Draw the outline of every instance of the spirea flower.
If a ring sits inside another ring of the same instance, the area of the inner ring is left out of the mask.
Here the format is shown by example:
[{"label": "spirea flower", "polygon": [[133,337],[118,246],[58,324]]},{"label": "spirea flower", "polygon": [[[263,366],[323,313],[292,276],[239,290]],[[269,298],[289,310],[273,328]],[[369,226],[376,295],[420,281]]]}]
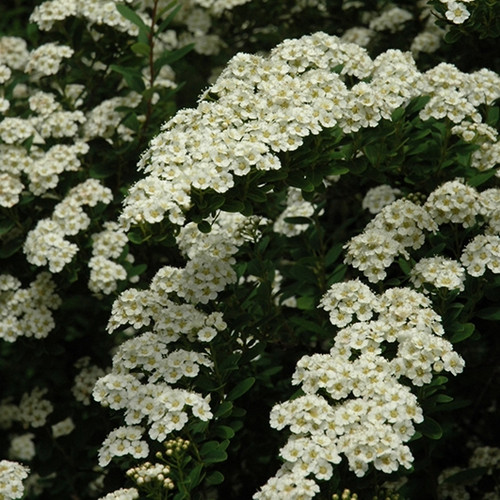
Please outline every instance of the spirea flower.
[{"label": "spirea flower", "polygon": [[0,495],[7,500],[14,500],[22,497],[24,493],[24,487],[22,481],[28,477],[29,468],[22,465],[16,462],[6,460],[2,460],[0,463]]},{"label": "spirea flower", "polygon": [[419,288],[426,284],[429,284],[436,288],[444,288],[450,290],[464,291],[465,270],[457,261],[440,256],[421,259],[412,269],[410,278],[415,287]]}]

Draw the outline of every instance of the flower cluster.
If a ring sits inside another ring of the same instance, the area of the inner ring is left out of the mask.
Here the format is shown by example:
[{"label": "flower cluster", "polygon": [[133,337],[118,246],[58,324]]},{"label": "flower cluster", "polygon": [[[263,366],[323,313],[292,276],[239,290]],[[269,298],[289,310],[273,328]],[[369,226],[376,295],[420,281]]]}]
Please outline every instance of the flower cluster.
[{"label": "flower cluster", "polygon": [[273,225],[273,229],[276,233],[283,234],[289,237],[295,236],[306,230],[309,226],[309,223],[297,224],[293,224],[286,221],[287,218],[298,217],[309,218],[315,213],[315,206],[311,202],[304,200],[301,190],[296,188],[289,188],[287,193],[286,206],[285,210],[278,216]]},{"label": "flower cluster", "polygon": [[9,449],[8,454],[9,458],[17,460],[28,461],[32,460],[35,456],[35,445],[33,440],[35,436],[33,433],[24,433],[24,434],[11,437]]},{"label": "flower cluster", "polygon": [[105,375],[106,371],[97,366],[90,363],[90,356],[85,356],[76,361],[74,365],[79,371],[75,377],[73,385],[71,390],[75,400],[86,406],[90,405],[93,388],[97,379]]},{"label": "flower cluster", "polygon": [[[128,239],[124,230],[119,227],[117,223],[109,221],[104,224],[104,230],[98,233],[92,234],[92,256],[89,261],[90,276],[88,285],[90,290],[95,293],[100,293],[109,294],[115,291],[118,285],[118,281],[126,279],[127,275],[126,269],[120,264],[112,260],[119,258],[127,245]],[[134,258],[130,253],[126,257],[129,261]]]},{"label": "flower cluster", "polygon": [[0,338],[12,343],[20,336],[40,338],[45,338],[55,325],[52,312],[60,306],[61,298],[55,292],[56,286],[49,273],[41,272],[27,288],[21,288],[21,282],[16,278],[7,274],[0,275],[0,303],[1,307],[0,318]]},{"label": "flower cluster", "polygon": [[137,458],[143,458],[148,455],[149,447],[145,441],[140,439],[146,428],[135,425],[146,420],[149,426],[149,437],[162,443],[171,432],[182,429],[188,420],[187,407],[191,408],[192,415],[202,420],[209,420],[212,416],[209,404],[209,398],[204,398],[195,392],[182,389],[174,388],[165,383],[142,383],[131,374],[120,375],[111,373],[101,378],[97,382],[93,393],[94,399],[104,405],[109,406],[114,409],[125,409],[127,426],[120,427],[111,432],[104,442],[99,452],[99,462],[101,466],[107,465],[113,457],[129,454]]},{"label": "flower cluster", "polygon": [[409,257],[408,249],[417,250],[423,246],[426,240],[426,232],[436,232],[441,225],[448,224],[460,225],[466,229],[483,226],[486,234],[478,234],[463,248],[460,263],[440,258],[425,258],[414,267],[412,278],[415,285],[419,286],[424,282],[430,283],[439,288],[443,288],[462,290],[465,277],[463,265],[471,276],[482,276],[487,266],[493,273],[498,273],[500,264],[498,257],[499,229],[500,229],[498,203],[500,196],[498,188],[491,188],[481,193],[461,180],[457,179],[443,184],[433,191],[422,206],[416,204],[408,200],[397,200],[383,208],[367,225],[362,233],[352,238],[345,246],[347,250],[345,262],[360,270],[371,282],[378,282],[387,275],[386,270],[394,261],[397,256]]},{"label": "flower cluster", "polygon": [[462,24],[470,17],[470,13],[465,4],[474,3],[474,0],[440,0],[447,8],[445,15],[446,19],[450,21],[455,24]]},{"label": "flower cluster", "polygon": [[[32,428],[34,429],[42,427],[47,423],[48,416],[53,412],[54,408],[52,403],[44,397],[48,390],[36,387],[29,393],[24,393],[20,400],[19,404],[15,404],[9,399],[0,402],[0,410],[2,414],[1,427],[9,430],[15,422],[19,422],[24,429]],[[31,460],[35,455],[34,433],[25,433],[20,435],[10,435],[10,441],[9,456],[14,459],[27,460]]]},{"label": "flower cluster", "polygon": [[70,190],[64,200],[55,206],[51,219],[42,219],[37,224],[28,234],[24,244],[24,250],[28,262],[38,266],[48,265],[52,273],[60,272],[73,258],[78,250],[77,245],[65,239],[66,236],[72,236],[89,227],[92,219],[83,211],[82,206],[94,207],[99,203],[110,203],[112,199],[112,193],[110,189],[105,187],[96,179],[89,179]]},{"label": "flower cluster", "polygon": [[378,214],[385,206],[390,204],[395,201],[397,196],[401,194],[401,192],[398,188],[394,188],[388,185],[384,184],[375,187],[368,190],[363,199],[362,203],[362,207],[367,210],[372,214]]},{"label": "flower cluster", "polygon": [[145,463],[127,470],[127,476],[131,477],[137,485],[142,485],[145,483],[149,483],[153,481],[161,483],[163,487],[170,490],[175,487],[172,479],[168,477],[170,473],[170,466],[158,463],[154,464],[146,461]]},{"label": "flower cluster", "polygon": [[404,26],[404,23],[412,19],[413,15],[407,10],[397,7],[392,7],[383,12],[378,16],[372,19],[369,24],[369,28],[376,31],[381,31],[388,30],[393,33],[402,30]]},{"label": "flower cluster", "polygon": [[59,45],[55,43],[46,43],[31,52],[25,68],[26,73],[35,73],[37,78],[56,74],[60,69],[63,58],[70,58],[74,53],[73,48],[63,45]]},{"label": "flower cluster", "polygon": [[135,500],[139,498],[139,493],[137,489],[133,488],[121,488],[104,496],[98,500]]},{"label": "flower cluster", "polygon": [[[136,26],[118,13],[115,0],[94,0],[87,2],[76,0],[49,0],[42,3],[35,8],[30,17],[30,21],[36,23],[41,30],[47,31],[51,30],[56,22],[61,21],[71,16],[78,17],[82,17],[88,20],[89,24],[106,25],[128,33],[133,36],[137,34],[138,30]],[[130,3],[130,0],[125,0],[126,3]]]},{"label": "flower cluster", "polygon": [[19,463],[6,460],[2,460],[0,463],[0,498],[7,500],[14,500],[22,497],[24,493],[24,487],[22,481],[28,477],[29,469]]},{"label": "flower cluster", "polygon": [[[442,337],[444,332],[439,316],[433,311],[429,298],[408,288],[392,288],[377,297],[367,286],[357,281],[334,284],[322,299],[321,306],[333,316],[332,323],[339,326],[346,324],[342,314],[352,318],[338,333],[330,353],[305,356],[299,360],[291,382],[301,385],[304,395],[274,406],[270,416],[271,426],[277,429],[289,427],[292,435],[280,453],[285,462],[279,473],[266,484],[253,498],[266,499],[279,497],[287,492],[309,498],[301,489],[311,481],[311,474],[318,480],[329,479],[334,471],[332,465],[341,462],[340,454],[344,454],[356,475],[363,476],[371,463],[377,469],[389,473],[401,467],[410,468],[414,457],[405,443],[415,434],[414,424],[423,422],[423,414],[416,397],[399,379],[408,379],[418,387],[430,382],[434,372],[445,370],[455,375],[463,370],[464,362],[448,341]],[[356,299],[360,294],[362,298],[361,305]],[[385,356],[386,352],[391,352],[390,359]],[[343,312],[335,315],[336,308]]]},{"label": "flower cluster", "polygon": [[149,447],[147,443],[141,439],[144,429],[138,426],[124,426],[113,430],[104,441],[99,451],[99,466],[104,467],[111,461],[111,457],[116,456],[123,456],[129,454],[136,458],[145,458],[149,452]]},{"label": "flower cluster", "polygon": [[71,433],[75,429],[75,425],[71,417],[67,417],[67,418],[56,423],[51,426],[52,430],[52,434],[54,438],[65,436]]},{"label": "flower cluster", "polygon": [[[498,159],[500,156],[500,142],[498,139],[498,132],[492,127],[484,123],[470,122],[466,121],[453,127],[451,132],[461,137],[465,141],[479,146],[472,154],[471,161],[472,166],[481,171],[492,169],[498,165]],[[491,89],[490,85],[495,83],[496,79],[488,75],[487,71],[480,70],[478,73],[483,73],[486,78],[482,79],[477,83],[480,90],[482,86],[487,85]]]},{"label": "flower cluster", "polygon": [[465,269],[455,260],[439,256],[438,257],[422,258],[416,263],[411,272],[410,279],[416,288],[420,288],[424,284],[429,284],[436,288],[442,288],[450,290],[456,290],[463,291],[465,287],[464,285],[466,274]]},{"label": "flower cluster", "polygon": [[385,206],[367,225],[361,234],[352,238],[345,246],[346,252],[345,262],[360,270],[372,282],[378,282],[386,277],[386,270],[393,262],[398,255],[408,257],[408,248],[417,249],[425,243],[425,231],[437,231],[437,224],[423,207],[407,199],[402,199]]}]

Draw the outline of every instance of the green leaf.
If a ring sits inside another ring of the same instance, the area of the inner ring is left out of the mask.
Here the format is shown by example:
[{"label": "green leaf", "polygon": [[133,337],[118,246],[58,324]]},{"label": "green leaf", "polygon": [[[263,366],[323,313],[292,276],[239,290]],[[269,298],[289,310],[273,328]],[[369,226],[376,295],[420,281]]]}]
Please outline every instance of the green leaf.
[{"label": "green leaf", "polygon": [[120,14],[139,28],[139,30],[145,33],[149,33],[150,29],[139,16],[137,13],[127,6],[123,4],[117,4],[116,7]]},{"label": "green leaf", "polygon": [[136,42],[131,46],[131,50],[136,54],[140,56],[144,56],[148,57],[150,53],[151,49],[150,45],[140,42]]},{"label": "green leaf", "polygon": [[448,477],[443,481],[446,483],[450,483],[456,485],[461,485],[473,483],[477,482],[481,478],[488,472],[488,467],[478,467],[476,468],[471,468],[460,471]]},{"label": "green leaf", "polygon": [[216,485],[221,484],[224,480],[224,476],[221,472],[217,471],[214,471],[207,477],[206,481],[207,485]]},{"label": "green leaf", "polygon": [[[411,100],[410,104],[407,107],[407,112],[408,114],[417,112],[424,108],[431,98],[430,96],[420,96]],[[428,134],[427,129],[425,129],[426,131],[424,135],[424,136]]]},{"label": "green leaf", "polygon": [[7,258],[13,255],[19,250],[22,248],[24,242],[23,239],[15,239],[3,244],[0,248],[0,258]]},{"label": "green leaf", "polygon": [[337,283],[343,280],[346,272],[347,272],[347,266],[344,264],[339,264],[335,269],[328,277],[327,281],[327,285],[328,287],[335,283]]},{"label": "green leaf", "polygon": [[470,323],[466,323],[462,325],[460,325],[460,326],[450,339],[450,341],[454,344],[462,341],[470,337],[474,332],[475,328],[474,324]]},{"label": "green leaf", "polygon": [[15,224],[14,221],[6,219],[2,219],[0,222],[0,235],[2,235],[8,233],[12,227],[14,227]]},{"label": "green leaf", "polygon": [[327,176],[328,175],[343,175],[349,173],[349,169],[345,166],[339,165],[333,165],[328,168]]},{"label": "green leaf", "polygon": [[398,262],[399,266],[405,275],[408,276],[410,273],[412,269],[412,268],[409,262],[403,258],[401,256],[398,260]]},{"label": "green leaf", "polygon": [[121,66],[115,65],[110,65],[110,69],[122,75],[130,89],[135,91],[141,94],[145,89],[145,85],[141,74],[138,70]]},{"label": "green leaf", "polygon": [[417,426],[417,430],[427,437],[436,440],[441,438],[443,434],[442,428],[438,422],[430,417],[426,417],[424,421]]},{"label": "green leaf", "polygon": [[497,172],[497,170],[495,169],[491,169],[484,172],[481,172],[468,179],[466,183],[473,187],[477,187],[486,182],[491,178],[495,176]]},{"label": "green leaf", "polygon": [[242,202],[238,200],[227,199],[222,206],[222,210],[228,212],[234,213],[239,212],[241,213],[244,209],[246,205]]},{"label": "green leaf", "polygon": [[233,403],[230,401],[223,401],[214,413],[214,416],[218,418],[224,418],[230,415],[233,409]]},{"label": "green leaf", "polygon": [[203,233],[210,233],[211,229],[211,227],[210,223],[204,220],[200,221],[197,226],[199,231]]},{"label": "green leaf", "polygon": [[128,276],[129,278],[135,276],[141,275],[142,274],[146,271],[147,267],[147,264],[140,264],[136,266],[133,266],[128,272]]},{"label": "green leaf", "polygon": [[[314,322],[306,319],[300,316],[292,316],[289,320],[291,324],[295,325],[299,327],[308,332],[313,332],[321,335],[325,335],[325,331],[321,326]],[[274,367],[276,368],[281,369],[281,367]]]},{"label": "green leaf", "polygon": [[308,224],[308,226],[311,222],[311,219],[307,217],[298,216],[296,217],[286,217],[283,221],[289,224]]},{"label": "green leaf", "polygon": [[488,320],[492,321],[496,321],[500,320],[500,307],[488,307],[477,312],[477,314],[476,314],[479,318]]},{"label": "green leaf", "polygon": [[405,113],[405,108],[403,107],[401,107],[394,110],[391,115],[391,120],[394,122],[399,120],[403,117]]},{"label": "green leaf", "polygon": [[247,392],[254,384],[256,379],[253,377],[248,377],[239,383],[228,393],[227,398],[229,401],[233,401],[241,396]]},{"label": "green leaf", "polygon": [[343,243],[337,243],[328,251],[325,257],[325,266],[329,266],[336,262],[340,255],[342,254],[343,250]]},{"label": "green leaf", "polygon": [[454,400],[454,398],[445,394],[440,394],[436,396],[435,400],[439,403],[448,403]]},{"label": "green leaf", "polygon": [[135,244],[140,244],[146,240],[147,238],[141,233],[137,231],[131,231],[127,234],[128,240]]},{"label": "green leaf", "polygon": [[225,461],[228,457],[227,453],[223,450],[221,450],[217,449],[210,452],[205,455],[202,455],[202,458],[205,464],[216,463]]},{"label": "green leaf", "polygon": [[297,307],[302,310],[314,310],[316,307],[316,302],[314,297],[306,296],[302,297],[297,298]]},{"label": "green leaf", "polygon": [[486,123],[492,127],[496,127],[497,122],[499,121],[500,115],[500,107],[496,106],[492,107],[489,107],[487,111],[486,119]]},{"label": "green leaf", "polygon": [[223,439],[230,439],[235,436],[235,431],[231,427],[223,425],[220,425],[215,428],[214,433],[217,437],[219,437]]},{"label": "green leaf", "polygon": [[461,34],[459,30],[455,29],[452,29],[446,33],[444,37],[444,41],[447,43],[452,44],[459,40],[461,36]]},{"label": "green leaf", "polygon": [[158,57],[154,64],[154,70],[156,74],[163,66],[172,64],[174,62],[182,58],[194,48],[194,44],[189,44],[181,48],[171,51],[166,52],[162,55]]},{"label": "green leaf", "polygon": [[191,471],[187,476],[184,483],[188,488],[190,490],[197,486],[201,481],[201,473],[203,469],[203,464],[197,464]]},{"label": "green leaf", "polygon": [[429,386],[438,386],[443,385],[448,382],[448,378],[446,376],[440,375],[433,379]]},{"label": "green leaf", "polygon": [[[179,3],[172,11],[160,24],[157,29],[156,35],[163,32],[170,24],[179,11],[183,7]],[[177,2],[175,1],[171,2],[160,12],[158,17],[161,18],[163,13],[171,9]]]},{"label": "green leaf", "polygon": [[382,154],[384,150],[383,144],[379,142],[374,142],[376,143],[366,145],[363,149],[364,154],[370,163],[375,166],[379,164],[382,158]]},{"label": "green leaf", "polygon": [[137,113],[133,112],[129,114],[122,120],[122,124],[134,131],[137,132],[141,129],[141,124],[137,117]]}]

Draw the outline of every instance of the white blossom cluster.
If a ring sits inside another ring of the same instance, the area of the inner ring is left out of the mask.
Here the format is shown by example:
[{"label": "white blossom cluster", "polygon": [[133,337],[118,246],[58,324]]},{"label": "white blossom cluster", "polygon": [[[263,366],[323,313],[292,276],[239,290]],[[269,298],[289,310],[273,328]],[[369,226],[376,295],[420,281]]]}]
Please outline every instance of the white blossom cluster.
[{"label": "white blossom cluster", "polygon": [[458,261],[440,256],[424,258],[419,260],[411,270],[410,279],[416,288],[421,288],[423,284],[427,283],[438,289],[441,288],[452,290],[464,291],[465,286],[464,284],[466,276],[466,271]]},{"label": "white blossom cluster", "polygon": [[0,498],[3,500],[12,500],[22,498],[24,491],[23,480],[28,478],[29,468],[22,465],[16,462],[6,460],[2,460],[0,463]]},{"label": "white blossom cluster", "polygon": [[485,234],[478,234],[463,247],[460,262],[440,257],[422,259],[414,268],[412,276],[413,283],[417,286],[425,282],[430,283],[439,288],[462,290],[465,278],[464,267],[469,275],[477,277],[483,274],[487,268],[495,273],[500,272],[499,250],[500,234],[500,190],[496,188],[488,189],[481,193],[461,180],[457,179],[443,184],[433,191],[422,206],[416,204],[408,200],[397,200],[386,206],[368,223],[363,232],[347,242],[345,262],[360,270],[372,282],[377,282],[386,277],[386,270],[394,261],[397,256],[409,257],[408,249],[418,250],[425,242],[427,232],[435,232],[442,224],[458,224],[465,228],[482,227]]},{"label": "white blossom cluster", "polygon": [[[113,143],[113,138],[117,132],[121,140],[129,141],[133,139],[133,132],[122,123],[124,113],[117,111],[117,108],[124,107],[135,108],[140,102],[143,96],[133,91],[124,96],[116,96],[103,101],[87,113],[86,119],[83,130],[86,140],[98,137],[105,138],[108,142]],[[138,119],[143,119],[139,116]]]},{"label": "white blossom cluster", "polygon": [[[119,258],[128,242],[128,239],[124,230],[120,228],[116,222],[109,221],[104,224],[103,231],[92,234],[92,256],[89,261],[88,265],[90,270],[89,289],[95,293],[100,293],[109,294],[115,291],[118,285],[118,281],[127,279],[127,274],[126,269],[120,264],[114,261]],[[134,257],[130,254],[126,255],[129,260]]]},{"label": "white blossom cluster", "polygon": [[26,73],[35,73],[37,78],[38,77],[53,75],[59,72],[63,59],[72,57],[74,53],[73,49],[68,46],[50,42],[42,45],[35,49],[31,52],[25,68]]},{"label": "white blossom cluster", "polygon": [[43,397],[48,391],[44,388],[35,387],[30,393],[24,393],[18,406],[18,412],[15,419],[19,420],[25,427],[31,427],[36,428],[44,426],[46,424],[48,415],[52,413],[54,408],[51,402]]},{"label": "white blossom cluster", "polygon": [[55,325],[52,312],[60,306],[62,300],[55,292],[56,286],[47,272],[41,272],[27,288],[22,288],[20,280],[9,274],[0,274],[0,338],[9,342],[14,342],[19,336],[33,337],[38,339],[46,337]]},{"label": "white blossom cluster", "polygon": [[[499,94],[499,77],[492,72],[482,71],[467,76],[449,65],[442,64],[423,74],[418,71],[410,55],[392,49],[371,60],[364,49],[321,32],[295,40],[287,40],[275,48],[267,58],[241,53],[233,58],[215,83],[205,94],[217,99],[201,101],[197,109],[184,109],[163,126],[163,132],[156,136],[140,163],[148,175],[132,187],[122,215],[123,223],[160,222],[166,215],[175,225],[184,223],[183,213],[190,207],[191,188],[204,189],[209,187],[222,194],[233,187],[235,176],[245,175],[253,169],[268,170],[280,168],[276,152],[296,150],[302,143],[304,136],[317,133],[323,128],[339,125],[346,133],[377,125],[381,118],[390,118],[391,112],[417,95],[426,94],[433,96],[422,112],[422,118],[450,116],[456,124],[472,115],[474,123],[482,120],[475,107],[482,103],[491,103]],[[344,82],[344,75],[367,79],[348,88]],[[340,74],[327,70],[342,65]]]},{"label": "white blossom cluster", "polygon": [[209,420],[212,416],[209,404],[209,398],[204,398],[200,394],[183,389],[175,388],[165,383],[141,383],[139,379],[130,374],[115,374],[111,373],[97,381],[93,394],[95,399],[102,404],[116,410],[125,409],[125,420],[127,425],[118,428],[111,432],[104,442],[99,452],[99,465],[106,466],[114,456],[121,456],[129,454],[136,458],[145,458],[149,452],[149,447],[146,441],[141,439],[146,429],[136,424],[147,420],[149,428],[148,434],[150,438],[159,442],[163,442],[169,434],[182,429],[189,419],[188,408],[193,416],[202,420]]},{"label": "white blossom cluster", "polygon": [[372,214],[378,214],[385,206],[394,202],[397,196],[401,194],[400,190],[385,184],[374,187],[368,190],[363,199],[362,204],[363,209],[367,209]]},{"label": "white blossom cluster", "polygon": [[40,220],[35,227],[27,235],[23,249],[29,263],[39,266],[48,265],[51,273],[58,273],[71,261],[78,251],[78,245],[67,240],[65,236],[73,236],[88,228],[91,222],[90,217],[83,211],[82,206],[95,207],[99,202],[107,204],[112,201],[112,193],[110,189],[103,186],[97,179],[89,179],[71,189],[63,200],[55,206],[53,213],[50,218]]},{"label": "white blossom cluster", "polygon": [[160,463],[153,464],[150,462],[145,462],[139,466],[131,468],[127,471],[127,476],[131,477],[138,485],[140,485],[154,481],[161,483],[164,489],[173,489],[175,486],[171,478],[168,477],[170,473],[170,466]]},{"label": "white blossom cluster", "polygon": [[446,19],[450,21],[455,24],[462,24],[470,17],[470,13],[466,6],[468,4],[472,4],[476,3],[475,0],[440,0],[441,3],[446,6],[447,10],[446,9],[445,15]]},{"label": "white blossom cluster", "polygon": [[431,96],[430,102],[420,111],[420,119],[425,120],[432,118],[440,119],[447,117],[454,123],[472,127],[476,124],[481,123],[481,117],[476,108],[481,104],[492,104],[500,95],[500,75],[490,70],[484,69],[468,74],[462,73],[453,65],[449,63],[441,63],[425,72],[425,83],[422,94]]},{"label": "white blossom cluster", "polygon": [[394,33],[403,29],[405,23],[413,18],[412,13],[399,7],[391,7],[384,11],[379,15],[371,20],[369,24],[369,28],[375,31],[383,31],[387,30]]},{"label": "white blossom cluster", "polygon": [[[143,290],[129,289],[120,294],[113,304],[108,330],[112,332],[122,326],[129,325],[138,331],[147,326],[152,329],[132,338],[120,345],[113,358],[112,372],[97,380],[93,393],[95,400],[113,409],[125,411],[125,422],[130,426],[147,425],[149,438],[162,442],[173,431],[182,429],[188,419],[188,407],[194,417],[204,420],[209,420],[212,416],[208,399],[195,392],[173,387],[178,381],[196,377],[201,367],[212,368],[212,363],[207,354],[192,349],[178,348],[175,343],[207,343],[227,327],[220,312],[205,313],[195,307],[197,303],[205,304],[217,297],[219,292],[237,279],[232,266],[235,262],[232,256],[247,239],[258,237],[260,218],[247,218],[239,214],[221,213],[210,221],[212,229],[208,234],[200,232],[196,224],[190,223],[181,228],[177,236],[178,245],[187,260],[186,267],[163,266],[153,278],[149,289]],[[108,444],[104,445],[101,454],[103,463],[108,463],[116,450]]]},{"label": "white blossom cluster", "polygon": [[53,437],[56,438],[68,435],[75,429],[75,425],[71,417],[68,417],[64,419],[51,426],[52,434]]},{"label": "white blossom cluster", "polygon": [[[370,465],[388,474],[401,467],[410,468],[413,460],[411,452],[406,444],[416,432],[413,424],[423,422],[423,414],[416,397],[399,379],[409,379],[413,385],[421,386],[430,382],[434,372],[447,371],[455,375],[463,370],[464,360],[454,351],[451,343],[442,337],[444,332],[439,315],[434,312],[428,297],[408,288],[392,288],[380,295],[374,294],[368,286],[356,280],[332,285],[322,299],[319,305],[329,313],[332,324],[342,327],[335,337],[334,345],[328,354],[314,354],[300,359],[292,379],[293,383],[302,387],[304,395],[274,406],[270,415],[271,426],[279,430],[288,426],[292,435],[279,453],[285,461],[281,469],[253,498],[257,499],[292,498],[312,498],[319,489],[312,486],[311,481],[331,478],[334,465],[340,463],[342,453],[357,476],[364,476]],[[392,343],[396,345],[389,359],[383,355]]]},{"label": "white blossom cluster", "polygon": [[[19,404],[15,404],[10,398],[0,401],[0,428],[9,430],[17,421],[25,429],[43,427],[47,422],[48,416],[53,412],[54,408],[51,402],[44,397],[48,390],[35,387],[31,392],[23,394]],[[35,434],[30,432],[25,432],[22,434],[10,434],[8,437],[10,442],[8,453],[10,458],[16,460],[28,461],[33,459],[35,455],[35,444],[34,442]]]},{"label": "white blossom cluster", "polygon": [[[160,269],[147,290],[126,290],[115,301],[108,327],[109,332],[127,324],[140,331],[145,327],[151,329],[124,344],[115,356],[112,372],[97,382],[93,397],[112,408],[124,410],[127,425],[149,427],[149,437],[162,441],[173,430],[182,428],[188,416],[183,406],[191,406],[194,415],[205,420],[211,416],[208,402],[195,393],[174,388],[170,385],[197,372],[199,365],[209,367],[208,361],[195,352],[189,356],[186,350],[172,350],[173,343],[185,339],[191,342],[208,342],[226,325],[220,316],[220,327],[211,316],[196,309],[196,304],[209,304],[236,276],[232,268],[236,251],[245,240],[241,235],[239,216],[221,213],[207,221],[213,230],[207,234],[201,233],[194,223],[186,223],[185,214],[191,206],[191,189],[210,189],[223,194],[233,187],[236,178],[257,170],[270,170],[281,168],[277,152],[297,150],[306,135],[319,133],[321,129],[338,125],[347,133],[374,126],[383,118],[389,119],[393,111],[421,93],[437,93],[442,84],[437,72],[419,73],[410,55],[390,49],[372,61],[363,48],[322,32],[296,40],[287,40],[273,50],[267,58],[241,53],[233,58],[212,87],[206,91],[197,109],[183,109],[164,125],[160,134],[154,138],[140,162],[147,175],[131,187],[118,225],[125,230],[136,224],[161,222],[165,217],[181,228],[176,240],[187,261],[184,267],[166,266]],[[424,208],[408,200],[397,200],[382,208],[370,225],[372,241],[361,243],[357,253],[351,241],[348,256],[355,267],[366,266],[374,280],[381,279],[396,255],[408,256],[408,248],[418,249],[425,241],[424,232],[438,227]],[[400,370],[416,384],[426,383],[433,369],[459,370],[461,361],[445,350],[450,347],[438,337],[431,344],[442,361],[434,366],[426,357],[419,360],[414,345],[400,337],[400,355],[415,361],[410,365],[390,363],[391,370]],[[375,320],[366,327],[373,330],[371,343],[394,342],[395,331],[376,333],[384,321]],[[183,394],[175,420],[164,416],[176,411],[169,403],[155,406],[155,401],[169,400],[173,394]],[[439,323],[426,306],[419,309],[422,318],[427,318],[431,331]],[[349,88],[344,81],[346,77],[364,79]],[[106,463],[114,455],[107,443],[104,454]],[[380,467],[392,468],[398,462],[392,455],[389,463]],[[495,92],[484,84],[486,100]],[[358,363],[371,363],[368,354]],[[477,122],[479,118],[474,107],[470,111]],[[404,320],[397,330],[404,334]],[[142,404],[143,398],[150,398],[151,404]],[[464,74],[458,88],[468,78]],[[361,333],[356,340],[363,346]],[[367,304],[365,314],[373,311]],[[422,417],[415,409],[414,418]],[[339,73],[330,70],[339,66]],[[369,265],[374,258],[378,265]],[[410,463],[401,457],[401,463]]]},{"label": "white blossom cluster", "polygon": [[139,498],[139,493],[137,489],[133,488],[121,488],[104,496],[99,498],[99,500],[135,500]]},{"label": "white blossom cluster", "polygon": [[287,194],[285,210],[278,216],[273,225],[273,229],[276,233],[283,234],[289,237],[295,236],[305,231],[309,227],[309,223],[299,224],[293,224],[286,221],[285,218],[296,217],[303,217],[307,218],[312,216],[315,212],[315,208],[314,204],[308,201],[304,200],[301,190],[297,188],[289,188]]},{"label": "white blossom cluster", "polygon": [[149,445],[141,438],[145,428],[137,426],[123,426],[112,431],[104,441],[98,453],[99,459],[99,464],[102,468],[107,465],[113,456],[118,456],[131,455],[135,458],[145,458],[149,452]]},{"label": "white blossom cluster", "polygon": [[237,6],[247,3],[252,0],[192,0],[195,4],[210,10],[212,12],[217,15],[224,11],[229,10]]},{"label": "white blossom cluster", "polygon": [[397,256],[409,257],[408,248],[418,249],[425,243],[425,231],[437,231],[436,223],[423,207],[406,199],[400,199],[384,207],[367,225],[362,233],[350,239],[345,245],[346,251],[345,262],[360,270],[372,282],[378,282],[387,276],[386,270],[394,261]]},{"label": "white blossom cluster", "polygon": [[421,21],[425,21],[424,29],[419,33],[418,33],[412,41],[410,49],[412,53],[413,57],[417,58],[421,52],[426,53],[433,53],[440,47],[446,31],[435,24],[435,18],[431,10],[428,6],[427,0],[419,0],[418,5],[420,9],[420,13],[419,17]]},{"label": "white blossom cluster", "polygon": [[72,389],[72,393],[76,400],[86,406],[91,405],[91,397],[94,385],[98,379],[106,374],[105,370],[97,366],[90,363],[90,357],[86,356],[76,361],[74,367],[80,370],[75,377]]},{"label": "white blossom cluster", "polygon": [[[475,168],[481,171],[492,169],[498,165],[500,156],[500,143],[497,130],[490,126],[484,123],[470,122],[466,121],[453,127],[452,132],[460,137],[467,142],[471,142],[480,147],[471,154],[471,165]],[[487,82],[494,83],[494,79],[489,78],[485,78],[482,82],[478,82],[479,88]]]},{"label": "white blossom cluster", "polygon": [[[138,35],[138,28],[132,23],[120,15],[116,7],[117,1],[113,0],[48,0],[35,7],[30,17],[30,21],[36,23],[41,30],[48,31],[52,29],[54,23],[61,21],[69,17],[82,17],[88,20],[90,24],[105,25],[112,27],[120,31],[126,32],[133,36]],[[131,0],[124,0],[125,3],[131,3]]]},{"label": "white blossom cluster", "polygon": [[12,436],[10,439],[10,444],[9,448],[8,453],[9,458],[16,460],[29,461],[33,459],[36,453],[35,450],[35,445],[33,440],[35,436],[33,433],[24,433],[24,434]]}]

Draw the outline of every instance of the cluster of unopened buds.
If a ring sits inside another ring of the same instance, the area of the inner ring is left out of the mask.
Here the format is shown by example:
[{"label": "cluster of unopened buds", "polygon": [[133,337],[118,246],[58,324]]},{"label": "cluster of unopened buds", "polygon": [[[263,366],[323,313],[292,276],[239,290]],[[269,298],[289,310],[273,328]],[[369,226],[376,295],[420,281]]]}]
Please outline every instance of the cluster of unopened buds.
[{"label": "cluster of unopened buds", "polygon": [[170,457],[175,454],[179,454],[185,451],[189,448],[190,444],[190,440],[185,440],[179,437],[178,438],[169,440],[164,443],[166,449],[165,454]]},{"label": "cluster of unopened buds", "polygon": [[161,483],[164,488],[170,490],[174,489],[175,485],[171,478],[167,476],[170,474],[170,466],[158,463],[154,464],[150,462],[145,462],[139,466],[132,468],[127,471],[127,475],[139,486],[153,482]]}]

